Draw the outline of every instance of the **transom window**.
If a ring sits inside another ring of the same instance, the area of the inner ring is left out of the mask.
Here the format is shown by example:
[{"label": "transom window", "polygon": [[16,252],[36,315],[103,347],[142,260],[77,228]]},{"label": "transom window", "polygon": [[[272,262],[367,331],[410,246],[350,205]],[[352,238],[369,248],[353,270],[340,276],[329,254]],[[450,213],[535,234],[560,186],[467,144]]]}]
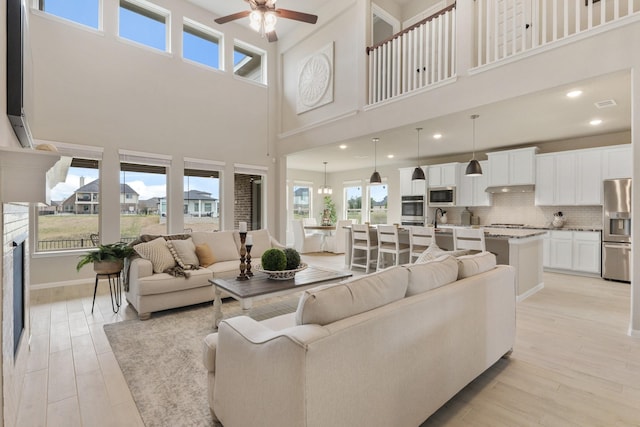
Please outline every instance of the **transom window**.
[{"label": "transom window", "polygon": [[37,6],[39,10],[76,23],[90,27],[95,29],[99,29],[100,24],[100,0],[38,0]]},{"label": "transom window", "polygon": [[234,63],[234,75],[263,84],[267,84],[266,67],[266,52],[262,50],[237,40],[234,43],[234,53],[233,57]]},{"label": "transom window", "polygon": [[217,69],[223,69],[221,58],[222,57],[220,48],[222,35],[214,30],[196,22],[185,18],[183,26],[183,58]]},{"label": "transom window", "polygon": [[119,36],[126,39],[163,51],[170,51],[169,34],[168,27],[170,12],[143,0],[120,0],[119,15]]}]

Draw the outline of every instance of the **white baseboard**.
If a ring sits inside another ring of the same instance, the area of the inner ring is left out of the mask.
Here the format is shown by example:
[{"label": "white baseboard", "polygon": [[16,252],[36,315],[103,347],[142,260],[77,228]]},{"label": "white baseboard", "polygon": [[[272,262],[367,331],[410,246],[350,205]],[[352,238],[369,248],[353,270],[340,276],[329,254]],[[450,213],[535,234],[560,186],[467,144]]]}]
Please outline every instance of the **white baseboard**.
[{"label": "white baseboard", "polygon": [[530,296],[536,293],[544,288],[544,284],[543,282],[530,289],[526,292],[521,295],[517,296],[516,301],[520,302],[524,300]]},{"label": "white baseboard", "polygon": [[640,330],[635,330],[630,326],[628,333],[628,335],[632,337],[636,337],[640,338]]}]

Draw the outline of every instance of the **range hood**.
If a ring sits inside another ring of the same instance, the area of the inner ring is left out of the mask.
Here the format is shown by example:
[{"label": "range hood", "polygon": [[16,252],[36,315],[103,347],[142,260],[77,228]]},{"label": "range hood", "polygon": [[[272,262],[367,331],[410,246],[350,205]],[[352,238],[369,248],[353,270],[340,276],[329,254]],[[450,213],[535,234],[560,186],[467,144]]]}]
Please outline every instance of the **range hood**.
[{"label": "range hood", "polygon": [[488,193],[494,193],[492,194],[501,193],[507,193],[530,192],[535,192],[535,185],[531,184],[529,185],[516,185],[494,186],[488,187],[484,190]]}]

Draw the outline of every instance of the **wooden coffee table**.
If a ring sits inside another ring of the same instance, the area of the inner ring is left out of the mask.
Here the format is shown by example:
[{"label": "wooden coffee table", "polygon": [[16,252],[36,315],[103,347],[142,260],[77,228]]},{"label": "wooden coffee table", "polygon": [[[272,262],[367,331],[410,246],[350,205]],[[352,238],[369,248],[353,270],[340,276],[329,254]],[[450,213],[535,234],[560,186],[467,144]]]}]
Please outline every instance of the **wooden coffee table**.
[{"label": "wooden coffee table", "polygon": [[319,267],[309,267],[303,271],[296,273],[295,278],[290,280],[271,280],[266,274],[256,271],[249,280],[239,281],[235,279],[239,272],[214,274],[214,278],[208,281],[214,286],[215,299],[214,304],[214,325],[216,329],[222,318],[222,303],[221,294],[224,289],[230,296],[239,302],[244,314],[248,314],[254,301],[293,293],[307,289],[323,282],[340,280],[352,276],[351,271],[337,271]]}]

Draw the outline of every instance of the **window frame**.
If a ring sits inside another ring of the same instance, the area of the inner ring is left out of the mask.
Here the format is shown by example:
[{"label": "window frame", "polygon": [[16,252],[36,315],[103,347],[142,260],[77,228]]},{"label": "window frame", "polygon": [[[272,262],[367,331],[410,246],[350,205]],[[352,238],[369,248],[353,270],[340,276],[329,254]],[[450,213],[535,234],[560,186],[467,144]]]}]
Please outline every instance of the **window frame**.
[{"label": "window frame", "polygon": [[[172,52],[171,39],[171,11],[145,0],[118,0],[117,25],[116,35],[119,40],[149,49],[155,52],[161,52],[169,54]],[[163,23],[165,28],[165,50],[122,36],[121,33],[120,11],[123,7],[131,12],[136,13],[144,17]],[[164,21],[158,20],[159,17],[164,18]],[[125,8],[123,4],[130,6]]]},{"label": "window frame", "polygon": [[69,18],[51,13],[44,10],[45,4],[47,0],[32,0],[31,5],[31,10],[41,16],[69,25],[74,26],[80,29],[102,33],[103,32],[104,14],[104,0],[95,0],[98,4],[97,28],[90,25],[70,19]]},{"label": "window frame", "polygon": [[[260,85],[267,86],[268,82],[267,52],[266,51],[238,39],[234,39],[233,46],[233,54],[234,60],[232,61],[234,77]],[[235,63],[235,53],[237,50],[246,56],[251,53],[260,56],[260,74],[261,72],[260,80],[253,79],[236,73],[240,68],[248,62],[243,60],[237,66]],[[247,53],[241,51],[243,50],[247,52]]]},{"label": "window frame", "polygon": [[382,182],[373,184],[367,181],[366,188],[366,201],[363,205],[364,208],[366,202],[366,212],[367,221],[372,224],[384,224],[387,222],[381,223],[377,223],[379,222],[374,223],[372,220],[371,215],[373,208],[371,205],[371,188],[375,186],[386,186],[387,196],[386,219],[388,221],[389,208],[388,203],[389,190],[389,186],[386,179],[382,179]]},{"label": "window frame", "polygon": [[343,183],[343,215],[345,219],[349,219],[349,199],[347,199],[348,191],[351,188],[360,187],[360,193],[361,205],[359,209],[359,220],[361,224],[364,218],[363,211],[363,206],[364,202],[363,197],[364,190],[363,187],[364,187],[360,181],[355,181],[353,182],[347,182]]},{"label": "window frame", "polygon": [[[224,34],[199,22],[183,16],[183,18],[181,37],[182,46],[181,47],[182,59],[187,62],[210,69],[220,71],[225,71],[224,38]],[[211,38],[216,40],[218,51],[218,67],[213,67],[207,64],[185,57],[184,52],[184,35],[186,31],[186,27],[192,30],[191,35],[212,42]],[[192,33],[194,32],[203,34],[201,35]]]}]

